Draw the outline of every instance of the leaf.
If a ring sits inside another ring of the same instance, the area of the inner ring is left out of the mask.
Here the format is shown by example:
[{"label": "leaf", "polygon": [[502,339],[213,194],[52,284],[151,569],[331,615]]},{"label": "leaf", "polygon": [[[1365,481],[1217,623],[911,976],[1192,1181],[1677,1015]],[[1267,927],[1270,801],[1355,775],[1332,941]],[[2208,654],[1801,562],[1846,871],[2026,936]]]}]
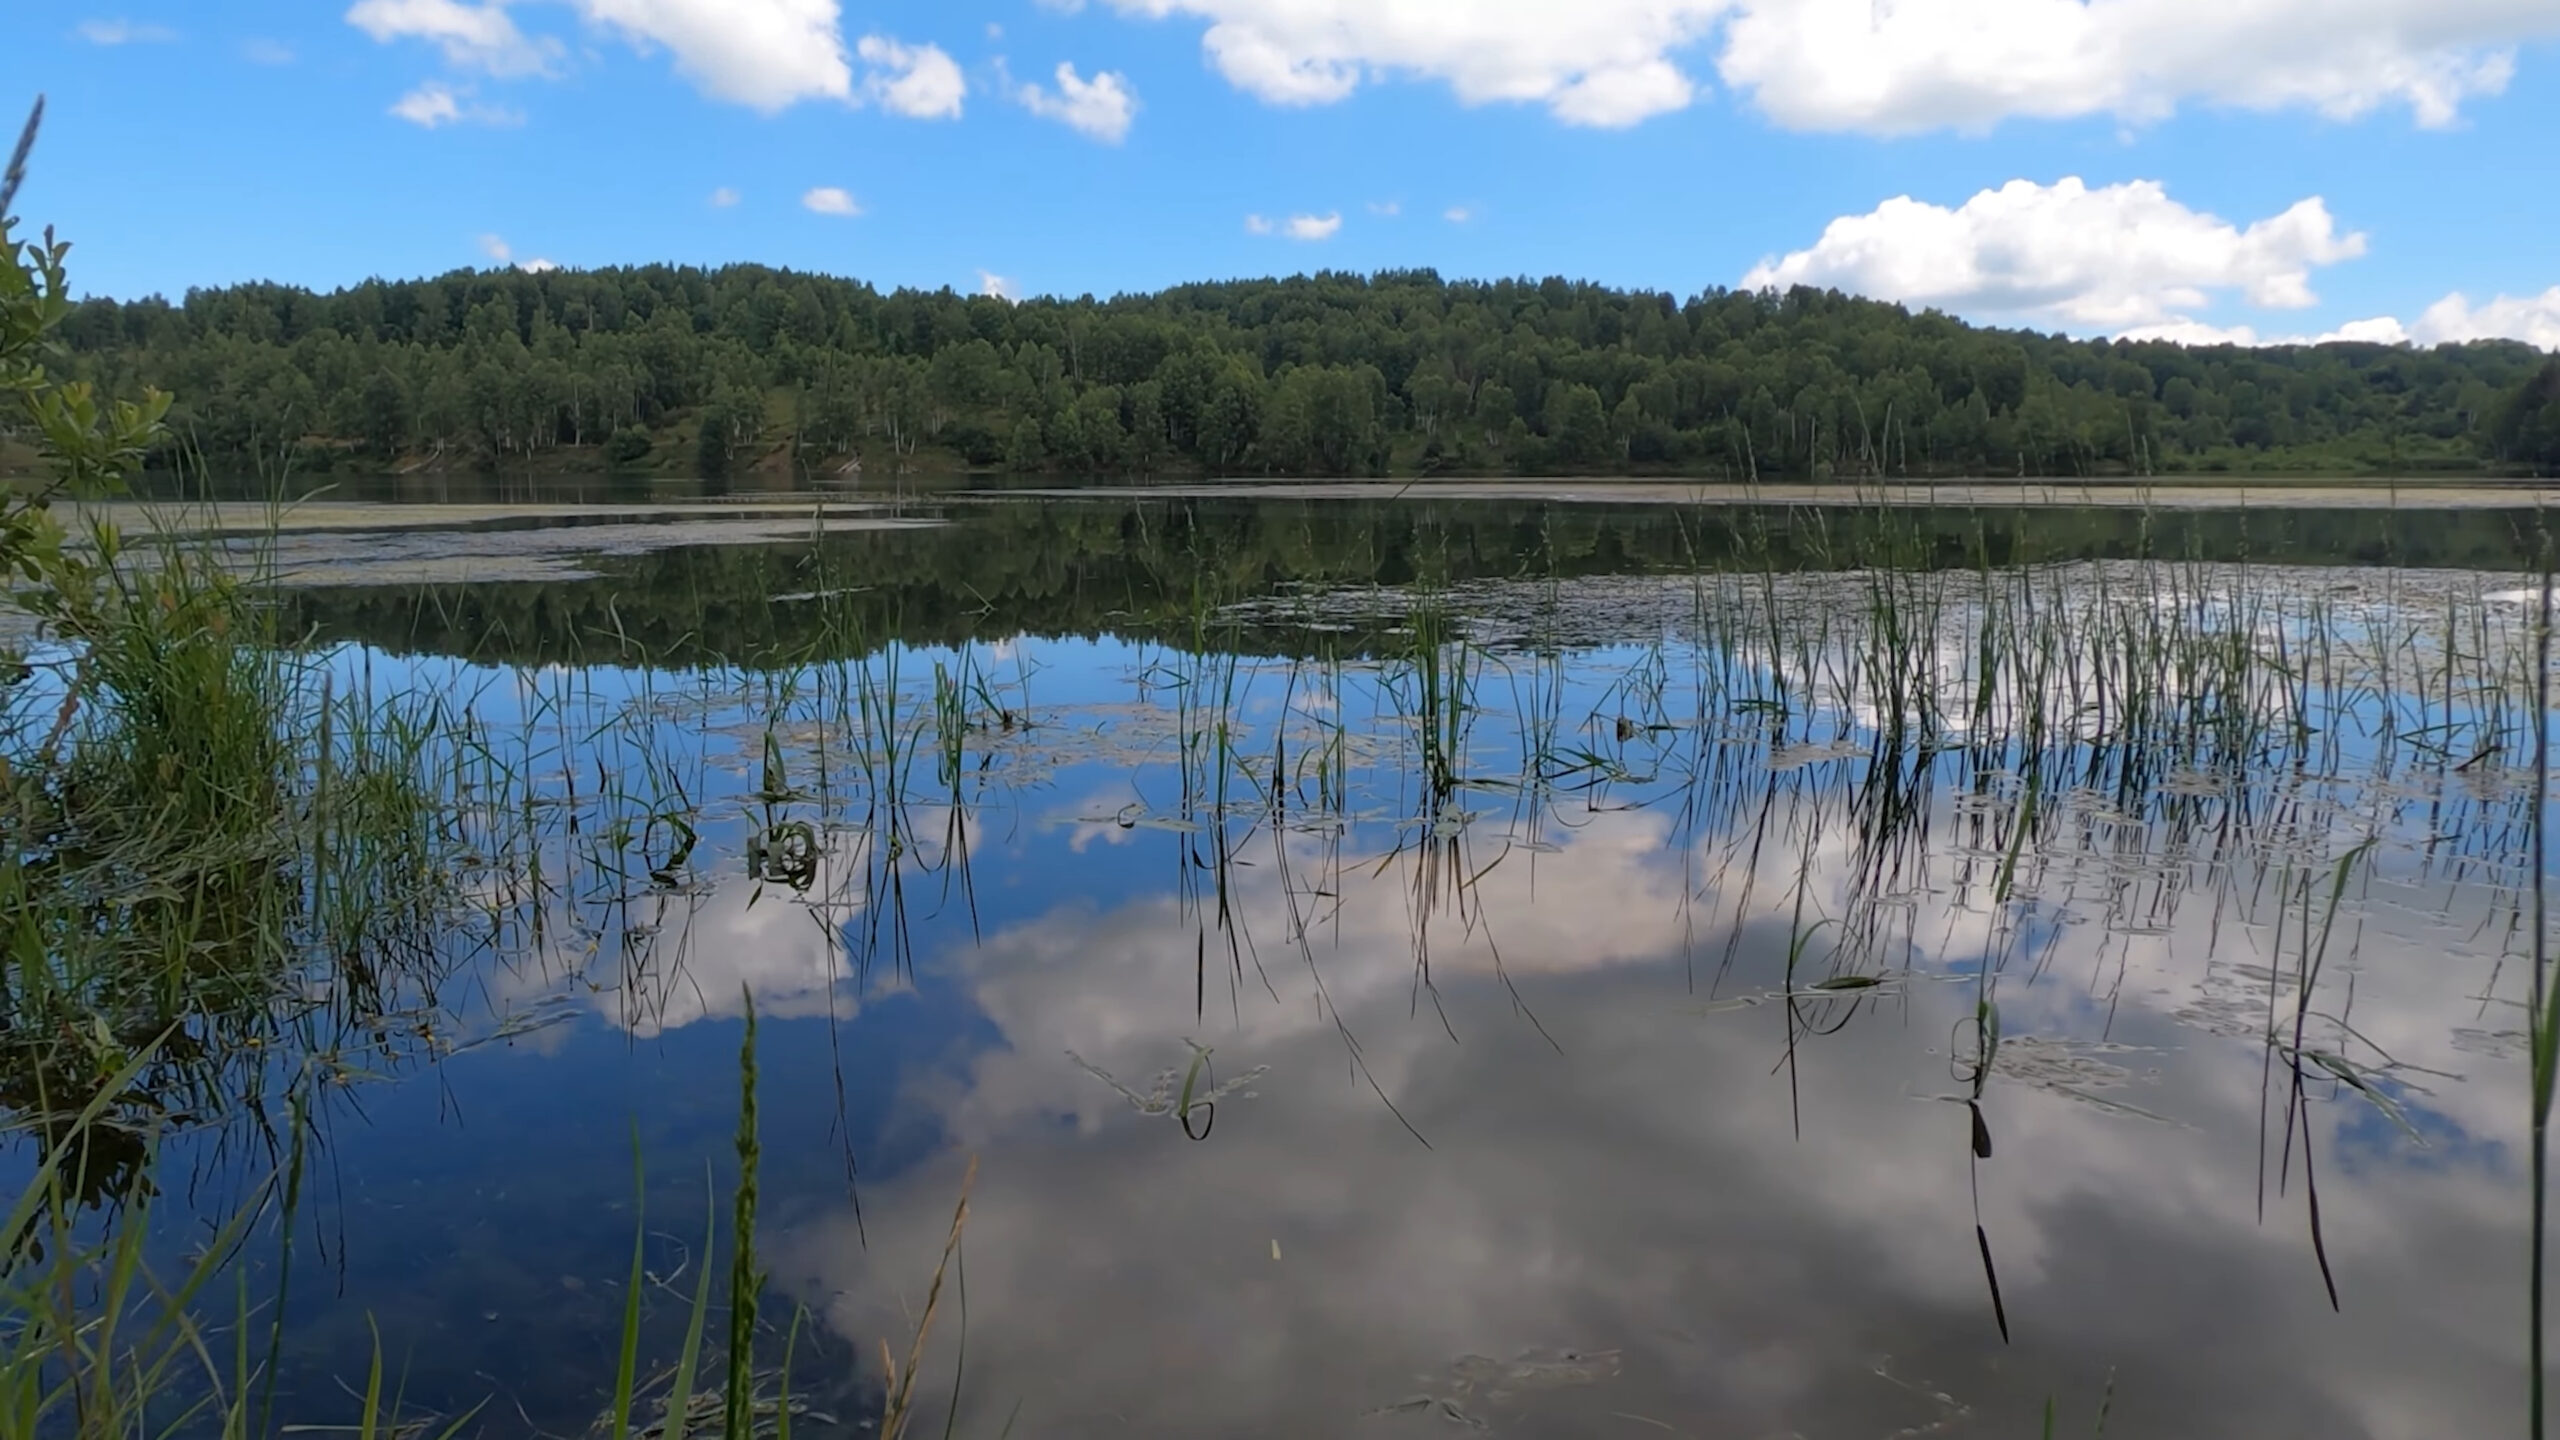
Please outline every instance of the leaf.
[{"label": "leaf", "polygon": [[706,1165],[706,1238],[699,1262],[699,1276],[685,1338],[667,1399],[664,1440],[685,1440],[694,1381],[710,1300],[718,1224],[718,1209],[715,1191]]},{"label": "leaf", "polygon": [[2427,1140],[2408,1119],[2397,1102],[2377,1086],[2357,1067],[2343,1057],[2319,1051],[2307,1051],[2302,1056],[2366,1098],[2371,1104],[2400,1129],[2420,1148],[2430,1148]]}]

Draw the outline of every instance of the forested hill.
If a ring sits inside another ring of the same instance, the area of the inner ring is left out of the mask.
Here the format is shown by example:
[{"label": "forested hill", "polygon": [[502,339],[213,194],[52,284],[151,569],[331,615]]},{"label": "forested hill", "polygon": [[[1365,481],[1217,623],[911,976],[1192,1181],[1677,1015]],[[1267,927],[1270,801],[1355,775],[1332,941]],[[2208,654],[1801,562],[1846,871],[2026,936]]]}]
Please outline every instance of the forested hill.
[{"label": "forested hill", "polygon": [[78,367],[113,388],[155,385],[180,396],[175,426],[213,465],[378,470],[393,466],[586,467],[713,476],[753,466],[820,472],[969,466],[1084,474],[1666,471],[1764,478],[1874,474],[2109,474],[2285,468],[2339,472],[2560,465],[2560,364],[2521,344],[2492,342],[2423,350],[2356,344],[2250,349],[2082,341],[1988,328],[1831,292],[1710,292],[1688,300],[1563,281],[1452,282],[1426,271],[1202,284],[1110,300],[1026,301],[875,289],[832,277],[736,266],[457,274],[320,293],[266,284],[190,292],[183,302],[88,300],[65,328]]}]

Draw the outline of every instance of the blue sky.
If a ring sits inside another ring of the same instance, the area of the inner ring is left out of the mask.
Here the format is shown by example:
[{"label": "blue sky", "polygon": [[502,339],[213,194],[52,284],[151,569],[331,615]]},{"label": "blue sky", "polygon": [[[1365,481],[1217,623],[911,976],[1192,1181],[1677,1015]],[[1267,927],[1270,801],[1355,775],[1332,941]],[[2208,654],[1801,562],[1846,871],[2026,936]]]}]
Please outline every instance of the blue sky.
[{"label": "blue sky", "polygon": [[1709,286],[1806,280],[2038,328],[2198,337],[2513,335],[2560,349],[2560,204],[2548,143],[2560,130],[2560,0],[1652,0],[854,0],[370,0],[303,7],[274,0],[129,0],[22,21],[0,61],[0,103],[50,95],[49,125],[19,212],[74,239],[81,288],[120,296],[263,278],[324,287],[484,264],[764,261],[919,287],[1101,294],[1213,277],[1427,265],[1452,275],[1558,274],[1685,293]]}]

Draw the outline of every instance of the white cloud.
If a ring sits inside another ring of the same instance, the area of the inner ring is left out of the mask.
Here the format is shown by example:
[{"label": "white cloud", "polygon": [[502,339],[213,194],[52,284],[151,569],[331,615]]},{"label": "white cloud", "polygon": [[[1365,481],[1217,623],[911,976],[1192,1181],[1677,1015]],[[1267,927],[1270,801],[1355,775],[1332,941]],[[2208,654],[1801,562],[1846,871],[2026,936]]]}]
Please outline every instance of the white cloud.
[{"label": "white cloud", "polygon": [[2393,317],[2378,318],[2348,322],[2335,330],[2316,337],[2314,343],[2349,342],[2393,345],[2407,343],[2410,337],[2400,321]]},{"label": "white cloud", "polygon": [[1587,0],[1567,7],[1536,0],[1483,0],[1459,6],[1442,0],[1110,0],[1122,12],[1157,18],[1185,14],[1210,21],[1202,43],[1212,65],[1232,83],[1272,103],[1301,105],[1339,102],[1367,79],[1404,75],[1444,81],[1469,105],[1500,101],[1544,104],[1570,124],[1624,125],[1689,103],[1695,87],[1668,57],[1708,35],[1726,0]]},{"label": "white cloud", "polygon": [[239,49],[243,57],[252,63],[265,66],[283,66],[295,63],[297,56],[295,51],[282,43],[269,39],[258,38],[245,41]]},{"label": "white cloud", "polygon": [[863,213],[859,204],[848,191],[837,187],[815,187],[804,193],[802,203],[807,210],[822,215],[845,217],[859,216]]},{"label": "white cloud", "polygon": [[2388,316],[2350,322],[2317,338],[2321,341],[2358,341],[2370,343],[2432,345],[2489,339],[2518,340],[2548,351],[2560,351],[2560,284],[2536,296],[2515,297],[2502,294],[2476,306],[2462,293],[2451,294],[2427,308],[2412,326]]},{"label": "white cloud", "polygon": [[739,204],[742,198],[741,193],[732,187],[723,186],[714,190],[709,197],[708,202],[714,208],[732,208]]},{"label": "white cloud", "polygon": [[1057,89],[1052,92],[1035,83],[1024,83],[1014,89],[1015,99],[1035,114],[1058,121],[1104,144],[1121,144],[1131,128],[1139,104],[1133,87],[1117,72],[1098,72],[1089,80],[1080,78],[1071,63],[1061,63],[1055,70]]},{"label": "white cloud", "polygon": [[2560,351],[2560,284],[2537,296],[2515,297],[2500,295],[2475,308],[2461,293],[2449,295],[2423,312],[2412,333],[2424,344],[2496,338],[2521,340],[2546,350]]},{"label": "white cloud", "polygon": [[1746,0],[1729,26],[1717,67],[1721,77],[1782,123],[1802,128],[1901,132],[1942,127],[1981,129],[2011,117],[2057,118],[2109,113],[2136,122],[2161,119],[2187,100],[2260,109],[2307,108],[2342,119],[2389,104],[2406,105],[2422,126],[2449,125],[2465,98],[2501,92],[2511,76],[2513,43],[2560,32],[2560,11],[2544,0],[1950,0]]},{"label": "white cloud", "polygon": [[1331,238],[1342,228],[1343,220],[1339,211],[1324,215],[1298,214],[1278,222],[1259,214],[1247,215],[1245,222],[1246,233],[1258,236],[1281,235],[1300,242],[1320,242]]},{"label": "white cloud", "polygon": [[79,37],[93,44],[110,47],[142,43],[170,43],[178,39],[176,32],[165,26],[147,23],[138,24],[124,19],[92,19],[82,22],[76,29]]},{"label": "white cloud", "polygon": [[1467,206],[1462,205],[1449,207],[1442,216],[1448,223],[1462,225],[1470,223],[1478,217],[1478,212]]},{"label": "white cloud", "polygon": [[514,256],[512,248],[504,238],[494,234],[483,234],[479,240],[480,249],[486,256],[497,264],[510,266],[526,273],[538,274],[559,269],[555,262],[544,258],[530,258],[519,261]]},{"label": "white cloud", "polygon": [[[679,71],[710,97],[771,113],[812,98],[878,105],[913,118],[958,118],[968,85],[956,61],[935,45],[910,46],[880,34],[867,37],[850,53],[841,32],[839,0],[565,0],[582,20],[643,52],[666,51]],[[452,65],[503,76],[550,73],[564,52],[557,39],[529,36],[517,26],[507,0],[357,0],[346,19],[379,41],[417,39],[437,44]],[[857,79],[853,61],[857,52],[865,68]]]},{"label": "white cloud", "polygon": [[982,269],[977,271],[981,295],[1011,302],[1018,298],[1018,290],[1015,280]]},{"label": "white cloud", "polygon": [[1291,239],[1303,242],[1318,242],[1331,239],[1341,228],[1343,221],[1339,211],[1322,216],[1303,214],[1292,216],[1283,227],[1284,233]]},{"label": "white cloud", "polygon": [[2218,326],[2202,322],[2182,319],[2155,324],[2132,327],[2121,332],[2118,338],[2133,341],[2155,341],[2193,347],[2231,346],[2254,347],[2264,344],[2296,343],[2285,337],[2264,338],[2252,325]]},{"label": "white cloud", "polygon": [[[854,76],[839,26],[839,0],[569,0],[580,18],[643,51],[665,49],[680,72],[713,97],[771,113],[808,98],[854,99]],[[380,42],[417,38],[438,45],[450,64],[502,76],[548,73],[563,53],[558,40],[528,36],[517,26],[505,0],[358,0],[345,18]]]},{"label": "white cloud", "polygon": [[546,73],[560,51],[556,41],[528,37],[516,25],[502,3],[468,4],[458,0],[360,0],[346,12],[346,20],[382,44],[412,38],[438,45],[450,64],[502,76]]},{"label": "white cloud", "polygon": [[2450,124],[2466,98],[2500,92],[2511,78],[2513,45],[2560,32],[2560,9],[2547,0],[1751,0],[1474,0],[1109,0],[1123,14],[1204,20],[1206,57],[1233,84],[1276,104],[1321,104],[1342,100],[1365,82],[1407,76],[1448,83],[1463,103],[1540,103],[1567,124],[1622,127],[1690,104],[1700,88],[1686,63],[1708,49],[1722,81],[1787,126],[1896,132],[1948,127],[1979,130],[2007,118],[2115,115],[2136,122],[2158,119],[2190,101],[2264,109],[2305,107],[2336,118],[2404,104],[2422,125]]},{"label": "white cloud", "polygon": [[1400,216],[1402,208],[1400,202],[1394,201],[1370,202],[1366,208],[1370,214],[1384,218],[1394,218]]},{"label": "white cloud", "polygon": [[431,81],[404,95],[390,107],[390,114],[429,129],[462,119],[462,107],[454,92],[449,87]]},{"label": "white cloud", "polygon": [[855,84],[839,26],[838,0],[574,0],[579,11],[589,22],[611,29],[636,47],[662,47],[672,54],[678,69],[710,96],[770,113],[807,99],[853,99]]},{"label": "white cloud", "polygon": [[2093,188],[2073,176],[2048,187],[2019,179],[1952,209],[1901,196],[1869,213],[1834,219],[1812,247],[1762,262],[1743,278],[1745,288],[1815,285],[1969,314],[2090,331],[2159,335],[2208,333],[2191,313],[2209,306],[2215,292],[2236,291],[2255,307],[2300,308],[2315,303],[2309,272],[2364,253],[2362,233],[2343,233],[2317,196],[2243,228],[2177,203],[2158,182],[2142,181]]},{"label": "white cloud", "polygon": [[523,123],[521,114],[505,107],[482,104],[472,99],[468,90],[458,90],[440,81],[430,81],[405,94],[390,107],[388,113],[430,130],[449,124],[464,123],[503,126]]},{"label": "white cloud", "polygon": [[967,86],[961,70],[948,54],[932,44],[913,48],[886,37],[875,35],[862,38],[856,52],[869,69],[864,80],[864,93],[891,112],[915,119],[961,118]]}]

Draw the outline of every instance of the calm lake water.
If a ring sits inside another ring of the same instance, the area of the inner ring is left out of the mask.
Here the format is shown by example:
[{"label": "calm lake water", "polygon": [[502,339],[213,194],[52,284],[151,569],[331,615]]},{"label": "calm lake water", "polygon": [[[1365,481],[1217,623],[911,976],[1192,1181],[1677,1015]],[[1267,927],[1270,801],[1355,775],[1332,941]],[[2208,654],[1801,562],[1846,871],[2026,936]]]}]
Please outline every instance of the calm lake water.
[{"label": "calm lake water", "polygon": [[792,1362],[807,1434],[866,1434],[886,1340],[902,1361],[966,1183],[970,1215],[926,1353],[927,1429],[967,1436],[2037,1436],[2196,1437],[2520,1434],[2525,1378],[2530,757],[2530,512],[2026,510],[1926,514],[1494,504],[1097,500],[927,506],[939,527],[607,556],[584,581],[303,589],[291,600],[348,685],[442,697],[501,739],[451,927],[367,1012],[269,1067],[267,1101],[207,1100],[157,1161],[172,1247],[284,1161],[301,1175],[288,1270],[272,1233],[245,1260],[260,1287],[288,1275],[279,1410],[314,1426],[350,1422],[377,1331],[409,1405],[492,1435],[584,1435],[610,1387],[635,1235],[648,1268],[650,1359],[673,1355],[710,1213],[727,1214],[746,1004],[759,1015],[760,1217],[775,1361],[795,1303],[812,1316]]}]

